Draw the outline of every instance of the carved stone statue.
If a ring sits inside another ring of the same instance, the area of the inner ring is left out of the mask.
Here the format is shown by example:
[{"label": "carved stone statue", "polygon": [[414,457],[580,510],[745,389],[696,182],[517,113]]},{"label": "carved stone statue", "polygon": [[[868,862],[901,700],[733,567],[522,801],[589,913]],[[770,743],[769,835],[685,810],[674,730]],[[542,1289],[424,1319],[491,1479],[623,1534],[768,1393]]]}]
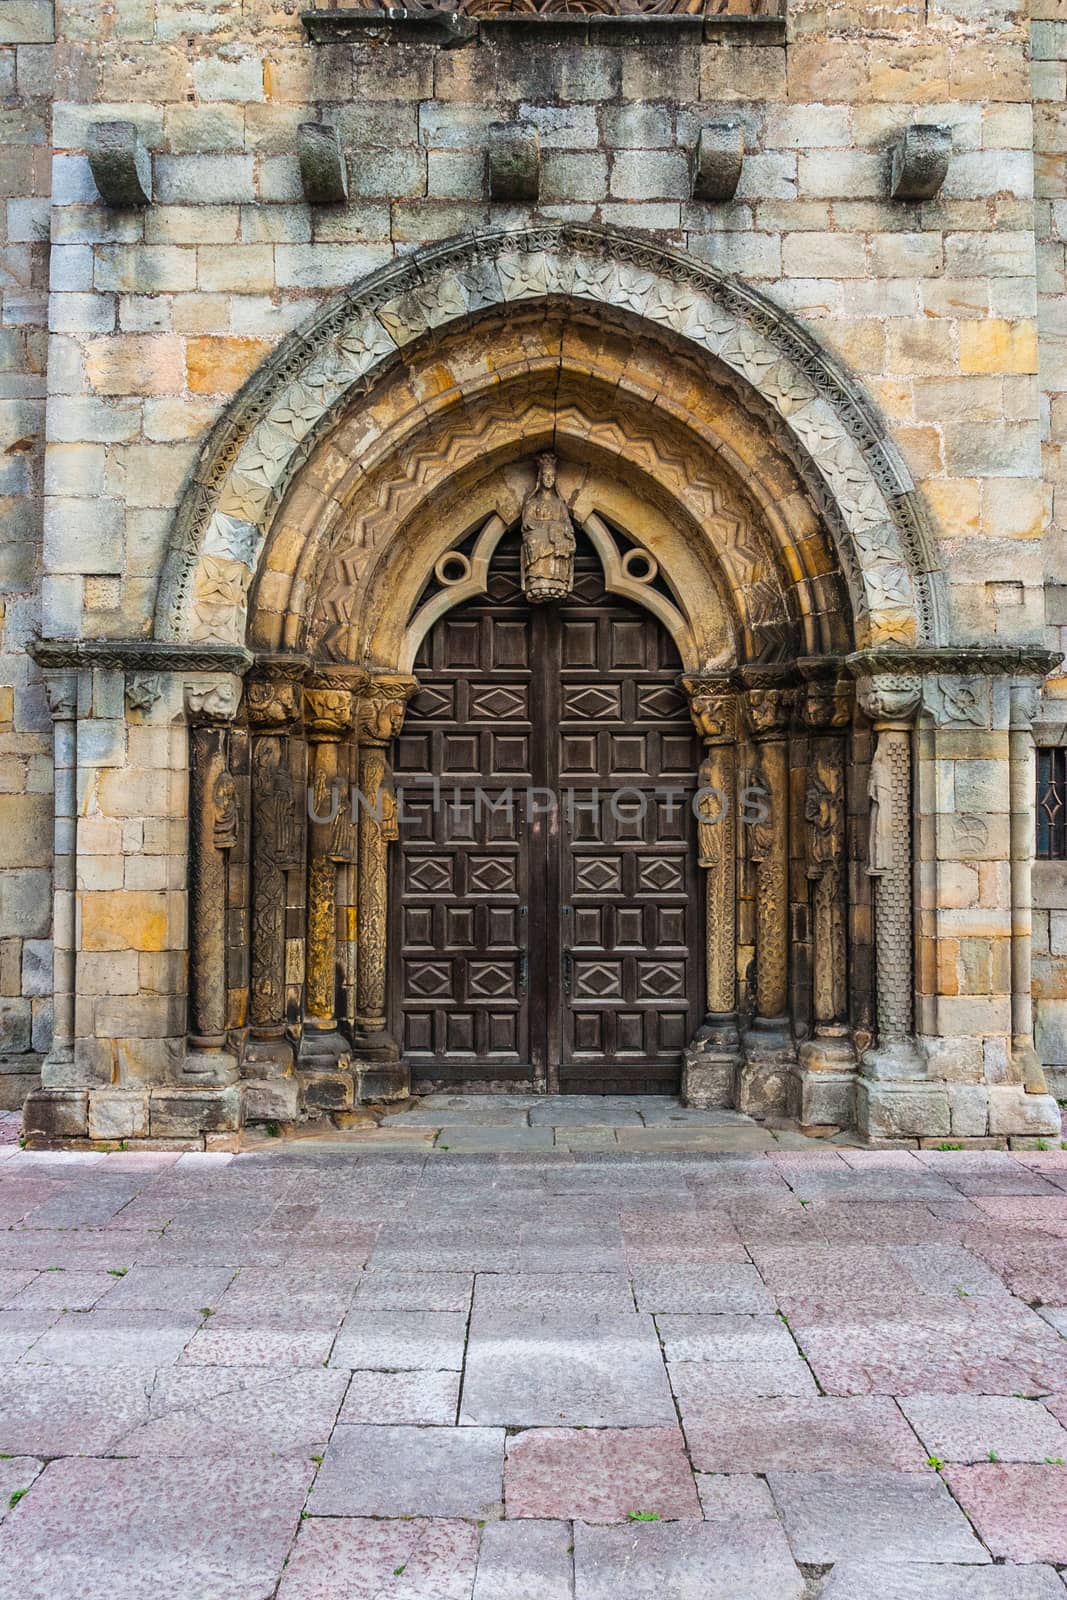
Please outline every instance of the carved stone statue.
[{"label": "carved stone statue", "polygon": [[571,518],[566,505],[556,486],[557,457],[548,451],[537,458],[537,483],[524,502],[522,513],[521,573],[524,596],[533,604],[563,599],[570,594],[573,584],[573,562],[576,545]]},{"label": "carved stone statue", "polygon": [[894,833],[892,761],[886,741],[880,738],[871,764],[868,785],[868,796],[870,804],[869,823],[869,845],[868,874],[874,876],[891,871],[896,862]]},{"label": "carved stone statue", "polygon": [[697,821],[699,866],[708,869],[717,868],[722,861],[721,840],[721,825],[725,807],[724,798],[717,787],[718,768],[714,761],[708,757],[699,768],[699,801]]},{"label": "carved stone statue", "polygon": [[228,772],[222,770],[216,781],[213,793],[214,820],[213,827],[213,843],[217,850],[228,850],[234,848],[237,842],[239,819],[238,797],[234,780]]}]

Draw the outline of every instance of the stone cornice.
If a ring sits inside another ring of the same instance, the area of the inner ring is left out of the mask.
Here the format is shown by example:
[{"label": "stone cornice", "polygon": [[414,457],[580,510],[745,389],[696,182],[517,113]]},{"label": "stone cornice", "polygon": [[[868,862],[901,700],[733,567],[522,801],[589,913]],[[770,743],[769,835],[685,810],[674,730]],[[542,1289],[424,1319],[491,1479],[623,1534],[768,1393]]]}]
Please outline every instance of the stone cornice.
[{"label": "stone cornice", "polygon": [[925,647],[860,651],[847,656],[844,663],[855,677],[874,677],[886,674],[957,674],[975,676],[1029,676],[1044,679],[1063,661],[1063,653],[1034,646],[965,646]]},{"label": "stone cornice", "polygon": [[74,640],[36,639],[27,644],[27,652],[42,669],[90,669],[150,672],[229,672],[243,675],[253,662],[252,652],[241,646],[205,643],[188,644],[154,640]]}]

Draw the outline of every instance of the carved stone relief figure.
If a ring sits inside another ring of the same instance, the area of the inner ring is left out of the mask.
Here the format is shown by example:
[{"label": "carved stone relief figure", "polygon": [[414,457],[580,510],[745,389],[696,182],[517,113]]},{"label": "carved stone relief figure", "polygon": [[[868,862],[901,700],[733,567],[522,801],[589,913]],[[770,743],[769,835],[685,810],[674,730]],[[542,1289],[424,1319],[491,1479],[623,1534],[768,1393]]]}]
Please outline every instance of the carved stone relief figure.
[{"label": "carved stone relief figure", "polygon": [[871,762],[868,784],[869,818],[868,875],[878,876],[893,869],[896,860],[895,845],[896,837],[893,807],[894,761],[889,743],[880,739]]},{"label": "carved stone relief figure", "polygon": [[846,950],[844,908],[842,902],[842,865],[844,854],[844,776],[840,750],[825,745],[813,752],[805,801],[807,873],[814,885],[814,943],[813,960],[815,1025],[836,1023],[844,1019],[846,1004]]},{"label": "carved stone relief figure", "polygon": [[527,496],[522,509],[521,573],[524,596],[533,603],[561,600],[571,592],[573,581],[573,562],[576,545],[570,513],[556,486],[558,462],[554,454],[547,452],[537,458],[537,480],[535,486]]}]

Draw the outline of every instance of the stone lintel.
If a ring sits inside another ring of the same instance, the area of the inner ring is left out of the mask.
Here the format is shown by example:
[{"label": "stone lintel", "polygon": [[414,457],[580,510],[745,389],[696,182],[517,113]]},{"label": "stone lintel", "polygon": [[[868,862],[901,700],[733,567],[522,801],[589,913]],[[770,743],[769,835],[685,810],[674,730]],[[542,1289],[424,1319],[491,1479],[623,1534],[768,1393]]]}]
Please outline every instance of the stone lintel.
[{"label": "stone lintel", "polygon": [[728,13],[703,15],[684,12],[652,15],[531,13],[521,12],[474,16],[430,7],[419,10],[334,8],[301,12],[301,21],[312,43],[326,44],[356,41],[371,36],[389,43],[437,45],[447,48],[515,39],[618,46],[653,45],[669,48],[685,40],[741,43],[745,45],[781,45],[785,39],[785,15]]},{"label": "stone lintel", "polygon": [[154,640],[113,640],[37,639],[28,644],[27,651],[40,668],[64,668],[156,672],[223,672],[244,675],[254,659],[252,652],[241,646],[205,643],[186,644]]}]

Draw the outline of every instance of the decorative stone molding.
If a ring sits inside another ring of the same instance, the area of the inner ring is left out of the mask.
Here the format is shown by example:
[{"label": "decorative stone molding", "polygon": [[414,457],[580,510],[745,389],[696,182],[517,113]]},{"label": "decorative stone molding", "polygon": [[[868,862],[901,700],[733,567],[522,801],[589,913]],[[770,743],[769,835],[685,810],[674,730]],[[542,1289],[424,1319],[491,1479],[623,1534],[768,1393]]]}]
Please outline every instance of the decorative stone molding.
[{"label": "decorative stone molding", "polygon": [[311,205],[341,204],[348,199],[348,183],[345,156],[338,129],[331,125],[304,122],[299,124],[297,130],[297,149],[304,199]]},{"label": "decorative stone molding", "polygon": [[744,161],[745,135],[743,125],[734,119],[705,124],[699,131],[694,161],[693,182],[693,199],[720,204],[732,200],[739,185]]},{"label": "decorative stone molding", "polygon": [[133,673],[127,678],[125,696],[127,708],[134,713],[149,714],[165,693],[165,681],[163,675],[158,673]]},{"label": "decorative stone molding", "polygon": [[324,307],[311,323],[284,341],[217,424],[179,509],[157,608],[156,639],[207,638],[221,642],[243,639],[247,591],[260,550],[283,495],[318,438],[378,369],[432,330],[514,301],[556,298],[592,302],[668,329],[763,397],[818,483],[821,506],[834,522],[839,559],[851,594],[861,642],[936,642],[939,632],[935,550],[911,476],[868,401],[801,325],[763,295],[689,255],[593,225],[567,223],[496,233],[430,247],[384,269]]},{"label": "decorative stone molding", "polygon": [[515,123],[498,123],[490,125],[488,132],[489,199],[496,202],[536,204],[539,198],[541,179],[541,149],[537,127]]},{"label": "decorative stone molding", "polygon": [[88,160],[94,181],[104,203],[116,207],[133,207],[150,204],[152,197],[151,159],[142,141],[136,124],[130,121],[100,121],[92,126],[88,146]]},{"label": "decorative stone molding", "polygon": [[29,642],[27,650],[33,660],[42,668],[74,668],[162,673],[227,672],[243,674],[253,662],[253,653],[241,644],[182,643],[175,641],[147,640],[85,640],[40,638]]},{"label": "decorative stone molding", "polygon": [[708,40],[739,39],[755,43],[780,43],[785,37],[785,0],[647,0],[520,0],[462,0],[454,7],[435,0],[416,0],[395,9],[365,4],[343,8],[302,11],[301,19],[311,41],[323,44],[371,37],[376,43],[462,45],[481,39],[492,43],[502,37],[563,39],[569,44],[667,44],[680,36]]},{"label": "decorative stone molding", "polygon": [[927,124],[915,124],[905,130],[893,148],[891,160],[891,194],[894,199],[909,201],[925,201],[935,197],[945,181],[952,153],[952,130],[946,126]]}]

